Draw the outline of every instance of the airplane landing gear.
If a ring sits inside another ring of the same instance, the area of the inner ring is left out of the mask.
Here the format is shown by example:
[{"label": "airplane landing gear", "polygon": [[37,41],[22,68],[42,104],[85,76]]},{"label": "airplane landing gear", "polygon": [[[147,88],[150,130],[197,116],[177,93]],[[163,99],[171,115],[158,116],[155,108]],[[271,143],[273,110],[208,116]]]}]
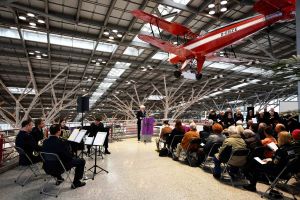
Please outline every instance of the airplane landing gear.
[{"label": "airplane landing gear", "polygon": [[199,73],[195,74],[197,80],[201,80],[202,78],[202,73]]},{"label": "airplane landing gear", "polygon": [[181,71],[174,71],[174,75],[176,78],[180,78],[182,73]]}]

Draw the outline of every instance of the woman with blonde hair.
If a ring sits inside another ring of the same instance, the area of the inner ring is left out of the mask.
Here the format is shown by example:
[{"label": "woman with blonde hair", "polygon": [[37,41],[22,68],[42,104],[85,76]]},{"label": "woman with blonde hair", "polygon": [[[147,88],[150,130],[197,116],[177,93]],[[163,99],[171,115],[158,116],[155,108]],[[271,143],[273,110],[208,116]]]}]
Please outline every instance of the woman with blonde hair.
[{"label": "woman with blonde hair", "polygon": [[279,147],[275,153],[275,154],[272,159],[268,160],[268,159],[263,160],[268,163],[263,165],[259,164],[255,167],[254,166],[250,167],[248,167],[248,169],[245,173],[251,184],[244,186],[244,189],[251,191],[256,191],[256,185],[260,172],[270,174],[268,175],[272,175],[275,177],[279,174],[286,165],[291,158],[295,157],[295,152],[290,150],[294,149],[291,142],[292,140],[291,134],[285,131],[283,131],[279,133],[278,141],[278,145]]}]

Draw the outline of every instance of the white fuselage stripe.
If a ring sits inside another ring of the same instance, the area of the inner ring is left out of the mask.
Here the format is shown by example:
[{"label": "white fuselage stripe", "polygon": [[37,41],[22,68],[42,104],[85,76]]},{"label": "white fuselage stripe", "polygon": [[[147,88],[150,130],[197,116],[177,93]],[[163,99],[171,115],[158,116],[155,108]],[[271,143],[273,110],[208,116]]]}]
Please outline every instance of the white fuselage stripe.
[{"label": "white fuselage stripe", "polygon": [[[222,34],[223,33],[218,33],[218,34],[211,36],[202,40],[200,40],[196,42],[184,47],[186,49],[191,50],[199,46],[207,43],[220,38],[223,37]],[[232,33],[234,33],[235,33],[249,27],[265,21],[266,21],[266,18],[264,17],[261,18],[256,20],[242,25],[237,27],[236,26],[236,31]],[[230,34],[227,35],[230,35],[231,33]]]}]

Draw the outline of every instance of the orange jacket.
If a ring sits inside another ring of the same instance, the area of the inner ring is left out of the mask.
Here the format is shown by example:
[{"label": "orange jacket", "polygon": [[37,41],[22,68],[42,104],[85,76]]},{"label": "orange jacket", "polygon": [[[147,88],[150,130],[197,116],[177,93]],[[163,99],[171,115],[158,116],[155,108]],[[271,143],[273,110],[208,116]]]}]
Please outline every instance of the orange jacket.
[{"label": "orange jacket", "polygon": [[199,132],[195,131],[191,131],[193,130],[189,131],[185,133],[183,138],[181,142],[181,145],[184,150],[187,150],[190,140],[192,140],[194,138],[200,138]]}]

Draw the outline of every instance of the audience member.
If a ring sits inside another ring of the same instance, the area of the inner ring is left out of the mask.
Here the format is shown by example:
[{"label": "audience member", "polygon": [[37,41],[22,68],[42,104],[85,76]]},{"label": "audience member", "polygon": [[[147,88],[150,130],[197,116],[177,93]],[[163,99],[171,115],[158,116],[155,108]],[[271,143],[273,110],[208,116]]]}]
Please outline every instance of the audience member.
[{"label": "audience member", "polygon": [[217,122],[218,117],[217,116],[215,110],[210,110],[210,112],[208,118],[209,119],[214,120],[212,121]]},{"label": "audience member", "polygon": [[[41,161],[40,157],[37,155],[35,154],[37,153],[41,150],[41,146],[40,148],[37,143],[34,139],[32,135],[30,134],[32,130],[33,126],[33,123],[31,119],[26,119],[28,120],[24,120],[21,124],[22,127],[16,137],[15,142],[15,146],[20,148],[24,150],[24,151],[32,161],[34,163]],[[21,154],[20,153],[19,160],[19,165],[20,165],[24,166],[32,164],[30,162],[25,155]]]},{"label": "audience member", "polygon": [[277,176],[280,172],[286,165],[290,158],[294,157],[295,155],[293,151],[288,151],[292,148],[291,141],[291,136],[288,132],[284,131],[279,133],[278,144],[279,148],[275,153],[275,154],[271,161],[266,160],[264,161],[268,161],[267,164],[262,165],[257,163],[256,167],[252,166],[247,168],[245,171],[246,176],[250,182],[250,184],[245,186],[242,186],[247,190],[256,192],[256,184],[259,177],[261,173],[267,173],[268,175],[272,175]]},{"label": "audience member", "polygon": [[[172,141],[175,135],[181,135],[183,136],[185,132],[183,127],[182,124],[181,120],[176,120],[175,124],[175,128],[172,131],[170,135],[171,136],[167,138],[167,144],[169,148],[173,149],[177,147],[177,145],[181,140],[178,141],[176,138],[173,142],[173,144]],[[171,142],[172,144],[172,145],[170,148]]]},{"label": "audience member", "polygon": [[167,138],[170,133],[171,135],[172,129],[169,124],[169,121],[167,120],[166,119],[163,123],[163,125],[160,132],[159,139],[156,139],[157,150],[158,149],[159,151],[159,143],[160,141],[165,143]]},{"label": "audience member", "polygon": [[[83,159],[72,157],[72,155],[65,143],[60,140],[59,137],[61,133],[61,129],[60,124],[55,124],[50,127],[50,134],[49,138],[44,141],[43,144],[43,152],[57,154],[67,171],[68,170],[69,170],[73,167],[75,167],[75,174],[74,176],[72,188],[75,189],[75,188],[84,186],[87,183],[79,181],[82,179],[84,171],[85,161],[84,159]],[[53,168],[58,166],[55,163],[54,167],[52,163],[45,163],[43,167],[44,167],[45,171],[51,171],[55,170]],[[64,180],[59,172],[61,172],[60,169],[56,169],[58,173],[52,175],[55,175],[57,179],[58,184],[64,181]]]},{"label": "audience member", "polygon": [[210,133],[210,126],[206,125],[203,126],[203,131],[200,131],[201,138],[201,142],[205,144],[208,137],[209,137]]},{"label": "audience member", "polygon": [[[223,126],[218,123],[215,123],[212,127],[212,134],[206,139],[206,143],[203,150],[204,150],[205,154],[208,154],[212,146],[216,143],[221,143],[227,138],[222,134],[223,130]],[[201,136],[202,138],[202,135]]]},{"label": "audience member", "polygon": [[244,118],[240,110],[238,109],[236,113],[234,115],[234,120],[235,122],[240,121],[242,121],[243,123],[244,119]]},{"label": "audience member", "polygon": [[300,142],[300,129],[296,129],[292,132],[292,136],[293,138],[296,142]]},{"label": "audience member", "polygon": [[286,131],[286,129],[284,125],[280,123],[276,124],[276,125],[274,129],[274,135],[273,135],[276,139],[278,135],[278,134],[283,131]]},{"label": "audience member", "polygon": [[265,138],[265,131],[267,127],[268,126],[264,123],[260,123],[258,127],[257,134],[258,135],[260,140],[266,139]]},{"label": "audience member", "polygon": [[195,148],[192,146],[190,146],[190,149],[188,149],[189,144],[192,139],[196,138],[200,138],[200,136],[198,132],[197,131],[196,125],[195,123],[191,123],[190,125],[190,129],[191,129],[189,132],[185,133],[183,138],[181,142],[177,146],[176,153],[173,159],[176,160],[178,160],[178,156],[179,157],[182,150],[188,151],[189,150]]},{"label": "audience member", "polygon": [[277,144],[277,142],[275,138],[273,136],[273,131],[271,127],[270,126],[268,127],[264,130],[265,137],[261,142],[264,147],[266,147],[265,156],[267,158],[272,158],[273,154],[273,152],[270,148],[269,149],[267,145],[273,142],[273,143]]},{"label": "audience member", "polygon": [[[221,174],[221,166],[222,156],[230,156],[228,155],[224,155],[223,152],[224,151],[225,153],[225,148],[228,149],[228,147],[231,147],[231,151],[239,149],[246,149],[246,144],[245,142],[237,132],[237,130],[235,126],[231,126],[228,128],[229,138],[226,138],[223,143],[219,150],[219,152],[215,155],[214,160],[215,167],[214,168],[213,176],[216,178],[220,178]],[[226,153],[228,153],[227,151]]]}]

